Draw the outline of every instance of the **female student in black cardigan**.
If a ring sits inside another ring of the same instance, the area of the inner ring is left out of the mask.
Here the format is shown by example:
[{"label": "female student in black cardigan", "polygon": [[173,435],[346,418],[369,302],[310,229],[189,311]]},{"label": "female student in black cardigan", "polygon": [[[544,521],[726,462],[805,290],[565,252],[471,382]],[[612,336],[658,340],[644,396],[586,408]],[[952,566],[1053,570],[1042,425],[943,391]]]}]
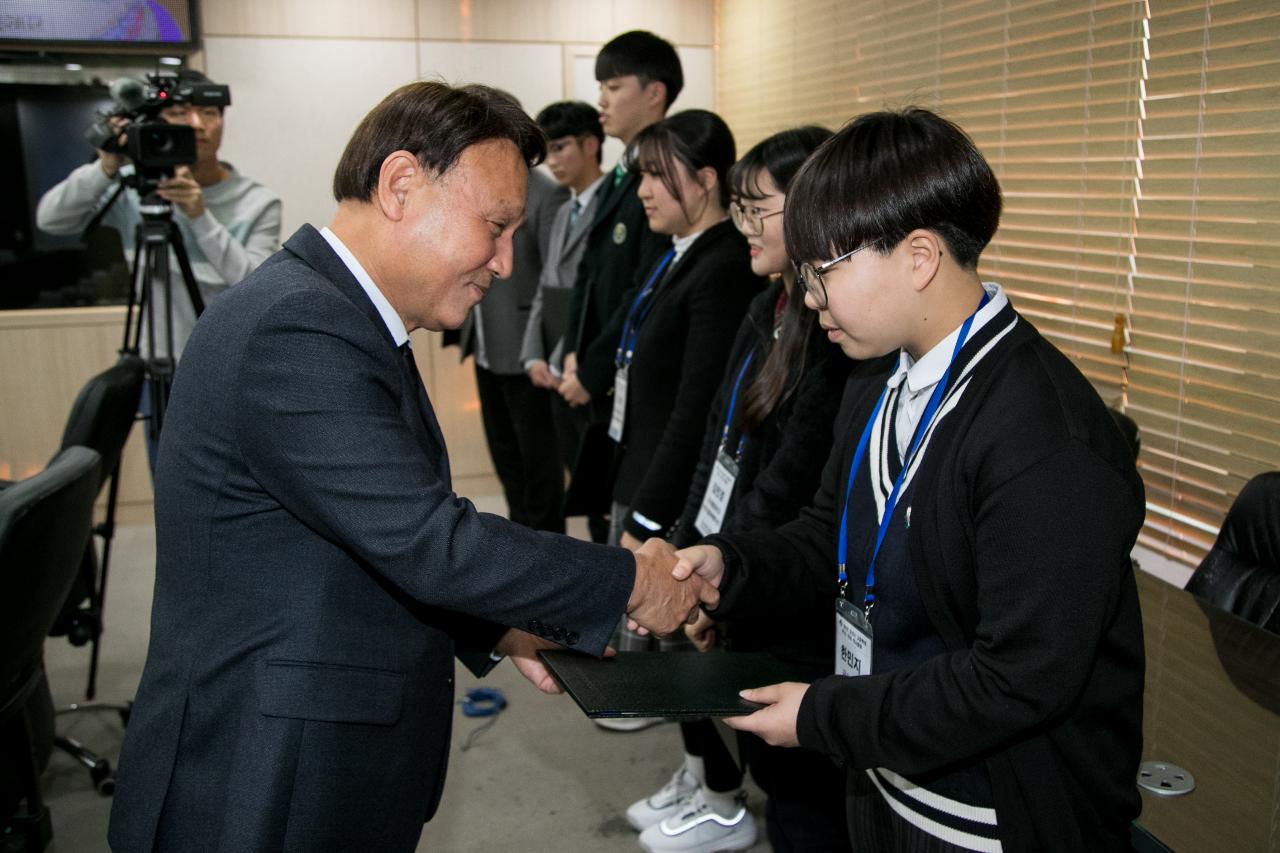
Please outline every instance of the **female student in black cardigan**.
[{"label": "female student in black cardigan", "polygon": [[[778,526],[794,518],[815,492],[830,445],[831,428],[851,362],[827,341],[814,312],[805,307],[785,245],[781,217],[791,179],[807,157],[832,133],[813,126],[785,130],[756,144],[730,170],[732,220],[747,239],[752,271],[775,279],[753,302],[739,330],[708,419],[699,462],[671,543],[683,548],[714,532]],[[743,806],[743,774],[710,719],[680,723],[686,756],[666,786],[628,809],[628,821],[642,830],[641,844],[646,850],[745,849],[754,839],[753,819]],[[738,754],[767,795],[766,826],[774,853],[848,851],[843,800],[837,787],[844,774],[827,758],[813,753],[769,747],[755,736],[740,736]],[[815,675],[828,670],[833,635],[828,619],[746,623],[730,625],[728,648],[744,651],[767,650],[815,664]],[[708,617],[689,630],[707,647],[716,631]]]},{"label": "female student in black cardigan", "polygon": [[[807,308],[782,234],[782,214],[792,176],[831,132],[819,127],[800,127],[774,134],[748,151],[730,172],[732,219],[748,241],[753,273],[777,278],[752,304],[739,330],[709,418],[698,465],[671,543],[683,549],[709,534],[780,526],[792,520],[813,496],[831,445],[831,431],[851,362],[827,340],[815,313]],[[631,807],[639,821],[665,814],[640,837],[644,849],[694,849],[746,838],[732,823],[740,814],[742,774],[711,720],[681,723],[686,759],[665,790]],[[844,774],[823,755],[771,747],[753,735],[739,735],[739,757],[768,797],[764,821],[774,853],[849,850],[845,826],[845,803],[837,787]],[[812,665],[815,676],[828,673],[833,636],[829,620],[793,612],[791,620],[741,621],[728,627],[727,647],[735,651],[770,651]],[[706,615],[689,633],[702,648],[708,648],[717,629]],[[699,783],[683,804],[670,801],[695,780]],[[722,820],[698,820],[715,811]]]},{"label": "female student in black cardigan", "polygon": [[784,223],[788,252],[799,261],[807,302],[843,352],[857,359],[836,422],[836,442],[811,506],[782,528],[718,534],[678,553],[677,578],[692,570],[718,589],[717,615],[824,609],[839,638],[832,651],[836,675],[744,691],[743,697],[768,707],[725,722],[778,746],[806,746],[840,759],[847,768],[849,835],[859,849],[937,853],[962,850],[1131,851],[1130,824],[1141,807],[1134,779],[1142,748],[1143,651],[1141,617],[1129,553],[1144,519],[1143,487],[1130,448],[1087,378],[1014,309],[1004,289],[979,277],[977,260],[999,224],[999,182],[974,144],[957,126],[924,109],[862,115],[822,145],[796,175]]}]

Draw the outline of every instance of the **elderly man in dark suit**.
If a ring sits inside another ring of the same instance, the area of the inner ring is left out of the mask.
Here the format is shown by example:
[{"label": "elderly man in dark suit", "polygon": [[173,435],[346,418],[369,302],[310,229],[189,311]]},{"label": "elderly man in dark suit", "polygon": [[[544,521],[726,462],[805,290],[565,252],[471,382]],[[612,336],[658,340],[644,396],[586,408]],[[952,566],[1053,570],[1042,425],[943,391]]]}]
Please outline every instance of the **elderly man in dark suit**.
[{"label": "elderly man in dark suit", "polygon": [[339,210],[323,233],[306,225],[260,269],[209,308],[189,341],[167,413],[156,473],[157,574],[150,649],[122,754],[109,837],[114,850],[412,851],[440,796],[449,741],[455,654],[478,673],[504,653],[542,690],[557,689],[534,652],[551,641],[599,655],[622,612],[662,634],[676,629],[694,611],[698,589],[671,580],[672,554],[656,541],[639,555],[534,531],[482,512],[452,492],[446,448],[408,347],[409,331],[456,327],[511,264],[511,235],[523,220],[528,169],[544,154],[543,138],[528,117],[491,89],[419,82],[394,91],[361,122],[344,153],[333,182]]}]

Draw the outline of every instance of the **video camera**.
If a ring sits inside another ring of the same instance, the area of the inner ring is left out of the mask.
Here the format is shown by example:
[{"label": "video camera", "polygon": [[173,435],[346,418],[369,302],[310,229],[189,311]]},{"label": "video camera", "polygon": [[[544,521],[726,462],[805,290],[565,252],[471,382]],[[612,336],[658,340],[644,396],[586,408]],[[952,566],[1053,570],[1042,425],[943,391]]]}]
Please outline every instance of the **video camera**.
[{"label": "video camera", "polygon": [[[178,105],[227,107],[231,102],[229,87],[171,72],[147,73],[145,81],[134,78],[121,78],[111,83],[110,90],[114,103],[86,132],[86,140],[96,148],[113,153],[124,153],[134,163],[136,170],[132,183],[139,192],[151,192],[162,179],[172,176],[175,166],[193,164],[196,160],[195,129],[185,125],[168,123],[159,116],[165,108]],[[125,119],[127,123],[122,130],[117,119]],[[123,146],[118,139],[122,132],[126,135]]]}]

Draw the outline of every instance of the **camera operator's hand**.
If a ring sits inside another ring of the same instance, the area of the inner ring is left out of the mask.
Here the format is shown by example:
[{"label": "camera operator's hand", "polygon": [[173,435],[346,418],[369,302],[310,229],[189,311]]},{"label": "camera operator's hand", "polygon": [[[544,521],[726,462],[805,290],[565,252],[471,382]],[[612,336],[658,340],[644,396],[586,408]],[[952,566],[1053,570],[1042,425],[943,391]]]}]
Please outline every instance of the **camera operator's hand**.
[{"label": "camera operator's hand", "polygon": [[[98,148],[97,153],[101,167],[108,177],[114,178],[127,160],[123,153],[105,151]],[[129,123],[127,118],[114,116],[107,120],[114,129],[119,131],[118,144],[123,148],[126,138],[125,129]]]},{"label": "camera operator's hand", "polygon": [[174,204],[187,218],[196,219],[203,215],[205,209],[200,185],[193,176],[189,167],[177,166],[173,177],[162,180],[158,186],[157,195]]}]

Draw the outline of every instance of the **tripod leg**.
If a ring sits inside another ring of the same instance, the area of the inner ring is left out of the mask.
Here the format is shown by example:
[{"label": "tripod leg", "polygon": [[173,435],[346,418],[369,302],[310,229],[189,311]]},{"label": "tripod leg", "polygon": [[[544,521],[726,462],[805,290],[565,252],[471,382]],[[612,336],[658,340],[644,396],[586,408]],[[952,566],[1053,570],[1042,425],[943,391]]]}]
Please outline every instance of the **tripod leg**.
[{"label": "tripod leg", "polygon": [[119,473],[119,463],[112,473],[109,485],[105,521],[96,529],[103,540],[103,552],[98,571],[98,580],[92,600],[97,619],[96,629],[91,641],[91,655],[86,694],[86,700],[92,701],[96,694],[96,679],[99,662],[101,637],[105,627],[105,599],[112,542],[114,534],[115,512],[118,495]]},{"label": "tripod leg", "polygon": [[201,293],[198,288],[181,233],[177,230],[176,225],[171,224],[170,235],[170,241],[179,264],[180,270],[187,293],[197,318],[203,313],[205,307]]}]

